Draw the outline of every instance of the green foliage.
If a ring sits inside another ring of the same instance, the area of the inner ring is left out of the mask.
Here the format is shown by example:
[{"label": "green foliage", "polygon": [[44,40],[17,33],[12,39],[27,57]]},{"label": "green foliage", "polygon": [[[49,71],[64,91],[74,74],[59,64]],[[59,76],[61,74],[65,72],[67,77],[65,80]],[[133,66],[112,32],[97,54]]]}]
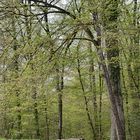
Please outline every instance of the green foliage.
[{"label": "green foliage", "polygon": [[[42,4],[32,2],[32,6],[27,2],[20,3],[15,0],[3,0],[0,4],[1,19],[0,28],[0,86],[0,136],[0,140],[9,139],[36,139],[47,140],[47,132],[49,129],[49,136],[50,140],[55,140],[58,136],[58,95],[61,91],[63,104],[63,138],[78,137],[82,137],[88,140],[93,140],[94,135],[91,126],[92,122],[95,130],[100,135],[100,140],[110,139],[110,127],[111,123],[110,118],[111,109],[108,95],[107,87],[104,80],[104,74],[102,71],[100,63],[105,63],[107,66],[111,65],[114,69],[120,65],[121,79],[121,86],[124,108],[126,124],[126,134],[128,140],[135,140],[139,139],[140,125],[140,111],[139,103],[140,91],[139,54],[140,50],[139,39],[139,18],[138,11],[134,14],[134,3],[127,4],[114,0],[86,0],[68,1],[66,5],[56,4],[53,2],[47,7],[42,7]],[[101,46],[105,59],[101,62],[98,50]],[[98,38],[102,42],[100,47],[96,48],[94,43]],[[64,88],[61,90],[57,90],[57,83],[59,80],[59,86],[64,82]],[[89,29],[93,34],[94,41],[87,34],[86,29]],[[111,51],[113,57],[108,62],[106,54]],[[101,27],[101,36],[97,37],[97,27]],[[110,48],[105,47],[107,44],[114,47]],[[88,112],[91,119],[91,124],[88,116]],[[37,137],[37,131],[41,134]],[[139,8],[139,2],[136,7]],[[120,54],[115,56],[116,52]],[[50,12],[46,15],[43,13]],[[136,24],[133,23],[136,19]],[[102,129],[99,131],[99,126]],[[94,13],[96,17],[93,18]],[[111,76],[116,76],[115,74]]]}]

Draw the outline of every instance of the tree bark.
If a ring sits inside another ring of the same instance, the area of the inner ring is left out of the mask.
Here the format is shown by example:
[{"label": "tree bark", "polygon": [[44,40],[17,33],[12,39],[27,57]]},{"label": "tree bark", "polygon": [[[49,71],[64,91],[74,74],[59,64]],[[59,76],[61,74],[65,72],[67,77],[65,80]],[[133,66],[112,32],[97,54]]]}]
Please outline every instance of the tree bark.
[{"label": "tree bark", "polygon": [[80,67],[79,52],[79,46],[77,46],[77,69],[80,83],[83,94],[85,104],[85,108],[88,120],[88,122],[91,128],[91,130],[93,134],[93,140],[96,140],[96,134],[97,136],[95,129],[92,119],[90,113],[88,105],[88,100],[85,94],[85,90],[82,78]]},{"label": "tree bark", "polygon": [[[121,93],[120,80],[120,73],[119,60],[115,61],[115,63],[109,62],[108,66],[106,65],[105,60],[106,60],[101,47],[101,28],[98,24],[98,22],[99,16],[97,12],[93,13],[93,22],[95,25],[95,30],[97,34],[97,41],[95,40],[91,31],[87,28],[85,30],[86,32],[90,37],[92,39],[95,46],[97,50],[98,55],[100,59],[100,62],[99,62],[103,70],[109,94],[109,96],[111,104],[112,118],[113,116],[112,121],[113,119],[112,125],[114,124],[113,128],[115,128],[116,129],[111,129],[116,131],[116,132],[112,134],[117,134],[117,139],[120,140],[124,140],[126,139],[125,132],[125,125],[123,107],[123,102]],[[103,18],[104,24],[105,25],[103,25],[108,32],[112,32],[112,30],[115,34],[117,28],[117,24],[114,24],[117,22],[118,14],[118,1],[112,0],[108,0],[110,1],[105,1],[105,9],[104,14],[108,14],[102,16],[106,18],[104,20]],[[108,53],[107,51],[107,56],[109,61],[112,61],[113,58],[119,58],[119,52],[118,43],[114,36],[114,38],[109,38],[107,37],[106,41],[107,46],[109,49]],[[116,44],[114,48],[114,45],[116,43],[118,44]]]},{"label": "tree bark", "polygon": [[94,123],[94,129],[96,136],[95,140],[96,139],[98,139],[99,130],[98,125],[99,127],[98,122],[99,124],[98,115],[98,110],[97,103],[96,90],[96,86],[95,75],[94,62],[93,58],[94,60],[93,55],[92,45],[90,42],[89,46],[89,50],[90,58],[88,59],[90,59],[89,63],[90,65],[89,72],[90,84],[90,88],[93,98],[92,102],[93,100],[93,109]]},{"label": "tree bark", "polygon": [[62,132],[63,128],[63,98],[62,100],[63,95],[61,94],[63,94],[64,82],[63,75],[64,77],[63,73],[64,75],[64,66],[62,66],[62,71],[60,71],[60,65],[59,67],[58,62],[56,62],[56,90],[58,93],[58,139],[60,139],[61,140],[63,136]]},{"label": "tree bark", "polygon": [[[113,115],[112,116],[112,124],[111,134],[113,134],[115,135],[111,137],[111,140],[114,140],[119,139],[117,140],[124,139],[122,140],[126,139],[125,136],[125,124],[124,117],[123,104],[123,100],[121,92],[121,85],[120,72],[119,55],[119,46],[118,48],[119,43],[117,37],[116,38],[117,30],[117,21],[119,14],[118,7],[119,1],[110,0],[106,2],[106,19],[104,27],[105,27],[107,33],[106,42],[107,51],[108,67],[109,74],[110,80],[111,83],[115,101],[114,104],[116,104],[116,107],[118,114],[119,119],[121,124],[119,124],[122,130],[121,131],[122,134],[119,134],[119,128],[117,128],[116,123],[114,119],[114,115]],[[110,34],[112,35],[108,35],[108,33]],[[119,135],[124,135],[122,136]],[[112,115],[113,113],[112,111]]]},{"label": "tree bark", "polygon": [[102,99],[103,85],[103,78],[101,72],[100,73],[101,69],[99,65],[99,90],[100,94],[99,103],[99,140],[102,140],[102,134],[103,136],[102,127]]},{"label": "tree bark", "polygon": [[[17,42],[16,27],[16,19],[14,14],[13,16],[12,22],[13,36],[13,46],[14,56],[13,65],[14,75],[15,81],[18,79],[19,75],[19,64],[18,60],[19,58],[19,54],[17,54],[18,47]],[[20,97],[20,92],[18,86],[17,82],[16,84],[15,82],[15,89],[17,104],[17,133],[16,137],[17,139],[21,139],[22,137],[22,133],[21,118],[21,112],[20,108],[21,106],[20,99],[19,95]]]}]

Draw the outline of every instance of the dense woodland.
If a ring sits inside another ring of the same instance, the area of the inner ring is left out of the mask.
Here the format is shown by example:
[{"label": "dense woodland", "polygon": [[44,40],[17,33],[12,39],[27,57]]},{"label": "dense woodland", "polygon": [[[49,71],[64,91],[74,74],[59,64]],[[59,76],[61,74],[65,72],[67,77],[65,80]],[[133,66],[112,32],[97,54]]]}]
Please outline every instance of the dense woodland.
[{"label": "dense woodland", "polygon": [[7,139],[30,139],[51,140],[71,138],[83,138],[86,140],[140,140],[140,0],[1,0],[0,3],[0,137]]}]

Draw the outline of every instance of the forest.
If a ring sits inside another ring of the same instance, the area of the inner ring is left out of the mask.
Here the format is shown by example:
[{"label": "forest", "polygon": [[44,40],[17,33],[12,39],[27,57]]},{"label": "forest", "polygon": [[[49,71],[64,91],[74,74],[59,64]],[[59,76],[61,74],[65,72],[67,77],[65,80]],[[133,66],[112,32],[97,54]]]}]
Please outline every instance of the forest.
[{"label": "forest", "polygon": [[0,0],[0,140],[55,140],[140,140],[140,0]]}]

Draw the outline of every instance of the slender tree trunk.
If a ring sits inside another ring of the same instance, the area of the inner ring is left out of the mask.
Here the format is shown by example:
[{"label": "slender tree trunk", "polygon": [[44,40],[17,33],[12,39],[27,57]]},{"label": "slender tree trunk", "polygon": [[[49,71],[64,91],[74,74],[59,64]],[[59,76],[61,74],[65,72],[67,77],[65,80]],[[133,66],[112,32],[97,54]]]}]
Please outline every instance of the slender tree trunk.
[{"label": "slender tree trunk", "polygon": [[102,127],[102,99],[103,85],[103,79],[101,78],[103,78],[100,71],[101,71],[100,65],[99,67],[99,90],[100,94],[99,103],[99,140],[102,140],[102,134],[103,136]]},{"label": "slender tree trunk", "polygon": [[[32,82],[32,88],[31,86],[32,90],[32,94],[34,94],[32,96],[33,100],[34,114],[35,128],[36,133],[35,138],[39,139],[41,135],[40,133],[39,118],[38,104],[37,97],[37,93],[36,82],[34,78]],[[30,67],[31,67],[32,74],[34,75],[35,69],[34,70],[34,66],[32,63]],[[33,59],[31,55],[30,57],[31,61]]]},{"label": "slender tree trunk", "polygon": [[90,42],[89,47],[90,60],[89,64],[90,63],[89,73],[90,83],[90,89],[92,93],[93,97],[93,101],[92,99],[93,103],[93,107],[94,111],[93,110],[94,120],[94,125],[95,123],[94,128],[96,136],[95,140],[96,139],[98,139],[99,130],[98,126],[99,120],[98,122],[98,117],[97,110],[98,112],[97,104],[96,89],[95,74],[94,66],[94,62],[93,58],[94,60],[93,56],[92,45]]},{"label": "slender tree trunk", "polygon": [[[36,137],[35,138],[39,139],[40,138],[40,134],[39,123],[39,114],[38,110],[37,97],[36,89],[34,89],[34,93],[33,97],[34,101],[34,111],[35,123]],[[34,86],[34,88],[35,88],[35,87]]]},{"label": "slender tree trunk", "polygon": [[125,72],[123,68],[123,64],[121,64],[121,70],[122,68],[121,72],[122,82],[124,90],[125,95],[123,96],[125,96],[125,100],[126,112],[126,121],[128,129],[128,132],[130,139],[133,139],[132,134],[131,126],[132,127],[131,125],[130,116],[129,112],[130,114],[129,109],[129,97],[128,93],[130,93],[128,91],[129,87],[128,90],[126,85],[124,72]]},{"label": "slender tree trunk", "polygon": [[[39,119],[38,105],[37,100],[37,92],[36,83],[35,79],[33,79],[32,84],[32,97],[34,104],[33,102],[34,115],[35,127],[36,135],[35,133],[35,138],[39,139],[40,138],[40,134]],[[25,23],[26,29],[27,41],[28,41],[27,43],[29,47],[33,47],[31,43],[32,35],[32,29],[31,18],[32,17],[29,16],[25,17]],[[27,15],[31,13],[32,12],[31,5],[31,1],[29,0],[25,0],[26,8],[24,10],[25,15]],[[34,60],[33,59],[33,53],[31,52],[30,51],[27,55],[28,61]],[[30,64],[30,69],[31,69],[33,76],[35,72],[34,65],[33,63]]]},{"label": "slender tree trunk", "polygon": [[[16,81],[19,76],[19,65],[18,61],[19,57],[19,54],[17,54],[18,47],[17,40],[16,25],[16,18],[14,14],[13,16],[12,22],[13,36],[13,44],[14,58],[13,63],[14,75],[15,81]],[[21,112],[20,108],[21,106],[20,99],[19,95],[20,97],[20,92],[18,86],[18,85],[19,84],[15,83],[15,88],[16,86],[15,90],[17,103],[17,134],[16,138],[19,139],[23,138],[22,137],[22,133],[21,120]],[[14,1],[13,4],[14,6]]]},{"label": "slender tree trunk", "polygon": [[84,85],[82,79],[82,77],[80,67],[79,51],[79,46],[77,46],[77,68],[79,79],[81,86],[84,98],[85,105],[86,115],[87,113],[88,122],[91,128],[91,130],[93,134],[93,140],[96,140],[96,135],[94,125],[90,115],[90,113],[88,105],[88,100],[85,94],[85,90]]},{"label": "slender tree trunk", "polygon": [[[136,82],[137,87],[136,92],[137,92],[136,94],[139,99],[140,97],[140,73],[139,66],[140,50],[139,42],[140,40],[140,35],[138,32],[134,35],[133,39],[134,45],[133,43],[134,54],[134,58],[133,56],[134,60],[134,78]],[[140,24],[139,21],[138,13],[139,13],[140,8],[137,6],[139,6],[138,4],[138,0],[134,0],[134,10],[133,14],[134,12],[133,20],[134,28],[138,29]]]},{"label": "slender tree trunk", "polygon": [[[4,101],[3,108],[4,108],[3,119],[4,123],[3,128],[3,132],[2,130],[1,135],[5,137],[6,138],[8,138],[9,130],[8,125],[7,112],[7,102],[5,102]],[[4,95],[6,94],[6,85],[5,87],[6,81],[6,76],[5,72],[2,76],[3,92]],[[5,60],[4,59],[2,66],[3,66],[3,70],[5,66]],[[6,101],[5,95],[4,97],[4,100]]]},{"label": "slender tree trunk", "polygon": [[[45,99],[45,105],[46,103],[45,111],[46,125],[46,140],[49,140],[50,139],[50,135],[49,124],[48,111],[46,101],[47,103],[47,99]],[[48,13],[48,8],[46,8],[44,12],[44,17],[46,28],[45,29],[46,33],[51,40],[51,37],[49,27],[48,20],[48,16],[47,11]],[[53,50],[53,44],[51,47],[51,52],[50,52],[52,56]],[[44,1],[47,3],[47,0]],[[47,7],[47,6],[46,5],[46,7]],[[45,96],[45,98],[46,98],[46,97]]]},{"label": "slender tree trunk", "polygon": [[63,83],[64,85],[63,80],[63,75],[60,74],[60,71],[58,65],[56,66],[57,68],[56,69],[57,77],[56,78],[57,82],[56,89],[58,92],[58,139],[62,139],[62,133],[63,119],[63,108],[62,95],[62,91],[64,86]]},{"label": "slender tree trunk", "polygon": [[58,138],[61,139],[62,139],[62,127],[63,123],[62,125],[63,118],[62,120],[63,115],[62,117],[62,110],[63,112],[62,108],[63,110],[62,97],[62,93],[60,92],[58,96],[58,109],[59,107],[58,112],[59,112],[58,117],[59,115],[58,122]]},{"label": "slender tree trunk", "polygon": [[47,99],[45,95],[44,99],[45,109],[44,108],[45,112],[45,116],[46,126],[46,132],[45,139],[48,140],[50,139],[50,135],[49,124],[49,119],[48,114],[47,103]]},{"label": "slender tree trunk", "polygon": [[[130,48],[131,49],[130,58],[132,60],[128,68],[129,75],[128,75],[130,80],[129,81],[129,82],[131,89],[132,104],[132,114],[134,118],[135,116],[135,122],[137,122],[139,119],[140,118],[136,116],[140,116],[140,70],[139,66],[140,54],[140,42],[139,44],[140,39],[140,35],[138,31],[132,36],[131,40],[132,44]],[[136,30],[138,30],[140,26],[138,14],[139,12],[139,7],[138,0],[133,0],[134,5],[133,10],[133,28]],[[137,140],[140,139],[140,136],[138,130],[136,129],[138,126],[138,124],[133,122],[132,120],[132,124],[133,138]]]}]

